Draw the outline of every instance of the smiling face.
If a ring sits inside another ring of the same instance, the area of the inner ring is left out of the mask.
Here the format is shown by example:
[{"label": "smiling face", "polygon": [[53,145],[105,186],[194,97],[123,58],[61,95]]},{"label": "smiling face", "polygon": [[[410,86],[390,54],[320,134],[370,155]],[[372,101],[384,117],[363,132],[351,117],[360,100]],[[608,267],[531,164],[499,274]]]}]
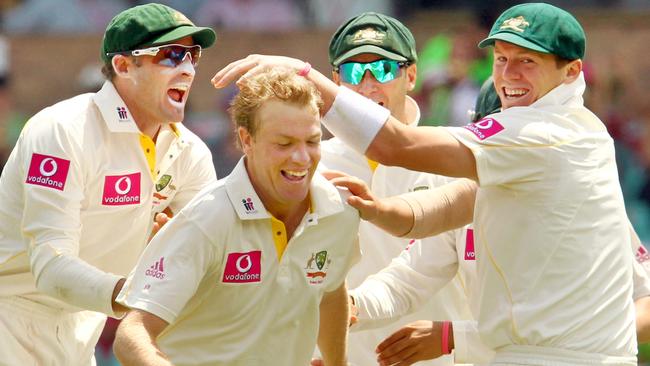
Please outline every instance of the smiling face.
[{"label": "smiling face", "polygon": [[[195,69],[188,55],[179,66],[172,67],[156,62],[156,56],[145,55],[135,57],[126,57],[128,61],[127,72],[121,74],[116,66],[117,77],[125,80],[118,80],[118,90],[137,122],[147,124],[158,123],[179,122],[184,119],[184,110],[195,75]],[[173,42],[174,44],[193,45],[194,43],[191,37],[186,37]]]},{"label": "smiling face", "polygon": [[[361,82],[357,85],[342,82],[338,72],[333,72],[333,79],[337,84],[342,85],[364,96],[389,109],[392,115],[401,121],[405,121],[405,103],[407,92],[411,91],[414,87],[417,74],[416,64],[405,67],[401,67],[399,77],[385,83],[379,83],[368,69],[366,71]],[[357,55],[345,60],[344,62],[352,62],[367,63],[382,59],[385,57],[375,54],[366,53]]]},{"label": "smiling face", "polygon": [[537,52],[503,41],[495,41],[493,75],[495,87],[500,98],[503,109],[518,106],[529,106],[555,88],[564,83],[569,83],[576,79],[582,68],[581,60],[575,60],[568,62],[561,61],[554,55]]},{"label": "smiling face", "polygon": [[312,107],[275,99],[269,99],[260,106],[255,115],[255,131],[252,136],[244,126],[237,129],[242,148],[246,156],[246,168],[255,189],[267,210],[277,217],[282,215],[308,202],[308,196],[310,184],[320,158],[320,148],[321,130],[318,110]]}]

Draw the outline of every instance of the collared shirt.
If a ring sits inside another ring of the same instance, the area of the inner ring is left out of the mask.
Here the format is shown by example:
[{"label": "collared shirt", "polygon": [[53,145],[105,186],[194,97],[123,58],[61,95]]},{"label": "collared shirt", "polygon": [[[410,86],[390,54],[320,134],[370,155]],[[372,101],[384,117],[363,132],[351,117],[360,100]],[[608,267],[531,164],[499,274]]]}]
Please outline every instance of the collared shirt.
[{"label": "collared shirt", "polygon": [[[474,258],[458,260],[455,245],[456,233],[451,233],[454,239],[442,245],[435,239],[412,240],[392,236],[368,222],[362,220],[359,231],[360,245],[364,257],[352,268],[348,276],[348,288],[354,289],[361,285],[367,277],[375,274],[386,267],[407,248],[418,248],[422,246],[430,249],[436,264],[446,264],[445,268],[440,270],[439,282],[426,284],[426,288],[438,288],[430,296],[419,298],[418,304],[408,304],[390,301],[372,304],[377,306],[372,310],[371,300],[360,299],[359,310],[360,322],[352,327],[349,337],[348,358],[353,365],[367,365],[376,363],[375,347],[384,339],[403,326],[410,322],[423,319],[438,320],[447,320],[472,319],[467,302],[467,292],[475,277]],[[337,138],[333,138],[322,142],[322,156],[320,169],[335,169],[363,179],[378,197],[388,197],[416,190],[431,189],[448,183],[452,179],[442,176],[412,171],[397,167],[388,167],[378,163],[374,169],[369,164],[367,159]],[[451,355],[433,360],[423,361],[422,365],[442,366],[455,364]],[[419,108],[412,98],[407,97],[406,101],[416,112],[410,125],[417,126],[420,116]],[[371,280],[361,291],[368,291],[369,298],[373,297],[370,293],[375,282]],[[395,297],[400,297],[399,289],[393,287]],[[464,246],[463,236],[458,238],[459,244]],[[402,289],[409,294],[412,287]],[[458,234],[462,236],[463,230],[458,230]]]},{"label": "collared shirt", "polygon": [[311,212],[306,213],[280,257],[276,243],[282,235],[251,184],[242,158],[231,174],[206,188],[170,222],[160,232],[147,247],[133,274],[127,281],[118,299],[127,306],[152,313],[170,323],[157,339],[159,347],[177,365],[307,365],[316,343],[319,319],[319,306],[323,293],[335,290],[342,284],[349,269],[359,256],[357,233],[359,220],[357,211],[345,203],[345,197],[319,174],[314,175],[310,188]]},{"label": "collared shirt", "polygon": [[540,359],[573,364],[596,363],[636,364],[635,318],[632,297],[632,258],[629,254],[630,240],[623,200],[615,163],[613,142],[601,121],[583,106],[584,79],[581,75],[574,83],[561,85],[528,107],[513,107],[490,116],[472,125],[446,129],[475,155],[479,184],[474,220],[479,284],[477,306],[479,330],[484,341],[497,351],[496,362],[534,364]]},{"label": "collared shirt", "polygon": [[[201,189],[216,178],[209,150],[200,139],[179,123],[162,126],[155,144],[140,133],[127,107],[111,83],[107,81],[98,93],[81,95],[58,103],[36,114],[26,125],[0,179],[0,296],[20,295],[53,306],[64,307],[70,306],[38,292],[35,286],[35,275],[53,258],[60,254],[74,255],[105,272],[123,276],[129,273],[145,245],[151,228],[153,214],[169,207],[176,213]],[[110,296],[112,288],[109,282],[102,291]],[[105,313],[112,313],[109,300],[105,305]]]}]

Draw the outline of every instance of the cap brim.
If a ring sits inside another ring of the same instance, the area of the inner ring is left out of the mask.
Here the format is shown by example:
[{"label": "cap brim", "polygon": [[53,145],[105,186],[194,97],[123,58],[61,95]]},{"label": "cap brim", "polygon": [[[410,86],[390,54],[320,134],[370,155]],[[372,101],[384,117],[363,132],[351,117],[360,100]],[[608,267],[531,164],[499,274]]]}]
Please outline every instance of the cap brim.
[{"label": "cap brim", "polygon": [[374,45],[362,45],[346,52],[338,57],[333,61],[333,65],[336,66],[340,65],[342,62],[354,56],[367,53],[376,54],[380,55],[392,60],[401,61],[408,61],[408,59],[403,56],[386,50]]},{"label": "cap brim", "polygon": [[216,33],[211,28],[205,27],[199,27],[188,25],[178,27],[152,40],[148,45],[154,46],[157,45],[170,43],[188,36],[192,36],[195,43],[199,45],[203,48],[207,48],[213,45],[216,39]]},{"label": "cap brim", "polygon": [[495,41],[498,40],[503,41],[517,45],[525,48],[544,53],[551,53],[550,51],[534,43],[527,40],[516,34],[507,32],[503,32],[501,33],[497,33],[479,42],[478,47],[483,48],[494,45]]}]

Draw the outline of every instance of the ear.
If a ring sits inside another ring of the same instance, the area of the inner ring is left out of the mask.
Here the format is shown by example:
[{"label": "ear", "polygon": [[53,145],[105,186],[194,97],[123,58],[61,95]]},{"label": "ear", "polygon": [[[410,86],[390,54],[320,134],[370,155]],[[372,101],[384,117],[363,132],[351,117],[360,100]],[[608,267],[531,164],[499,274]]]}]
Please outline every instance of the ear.
[{"label": "ear", "polygon": [[241,147],[242,147],[243,152],[247,155],[250,150],[252,149],[253,137],[246,128],[242,127],[238,127],[237,132]]},{"label": "ear", "polygon": [[123,55],[114,55],[111,61],[112,66],[115,72],[116,76],[121,77],[128,77],[129,69],[132,63],[130,58]]},{"label": "ear", "polygon": [[411,91],[415,88],[417,75],[417,65],[413,64],[406,68],[407,84],[407,91]]},{"label": "ear", "polygon": [[570,62],[565,66],[566,74],[566,83],[570,83],[577,79],[580,74],[581,70],[582,72],[583,66],[582,62],[579,58]]},{"label": "ear", "polygon": [[340,86],[340,76],[338,72],[333,70],[332,73],[332,79],[336,84]]}]

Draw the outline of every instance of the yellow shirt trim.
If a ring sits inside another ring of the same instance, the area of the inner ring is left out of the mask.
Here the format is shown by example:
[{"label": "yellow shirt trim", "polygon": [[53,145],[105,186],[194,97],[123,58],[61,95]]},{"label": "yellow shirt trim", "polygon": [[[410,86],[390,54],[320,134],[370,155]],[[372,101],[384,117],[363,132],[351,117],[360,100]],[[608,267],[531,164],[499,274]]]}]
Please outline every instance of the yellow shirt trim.
[{"label": "yellow shirt trim", "polygon": [[179,131],[174,123],[170,123],[169,126],[172,131],[176,136],[176,137],[180,137],[180,131]]},{"label": "yellow shirt trim", "polygon": [[272,216],[271,215],[271,220],[272,232],[274,243],[279,262],[281,260],[284,252],[288,244],[286,228],[283,222],[279,220]]},{"label": "yellow shirt trim", "polygon": [[374,161],[370,159],[366,158],[369,166],[373,173],[375,171],[378,165],[378,162]]},{"label": "yellow shirt trim", "polygon": [[150,173],[153,180],[155,183],[157,180],[157,176],[155,168],[156,166],[156,151],[155,142],[148,136],[141,133],[140,136],[140,144],[143,152],[147,161]]}]

